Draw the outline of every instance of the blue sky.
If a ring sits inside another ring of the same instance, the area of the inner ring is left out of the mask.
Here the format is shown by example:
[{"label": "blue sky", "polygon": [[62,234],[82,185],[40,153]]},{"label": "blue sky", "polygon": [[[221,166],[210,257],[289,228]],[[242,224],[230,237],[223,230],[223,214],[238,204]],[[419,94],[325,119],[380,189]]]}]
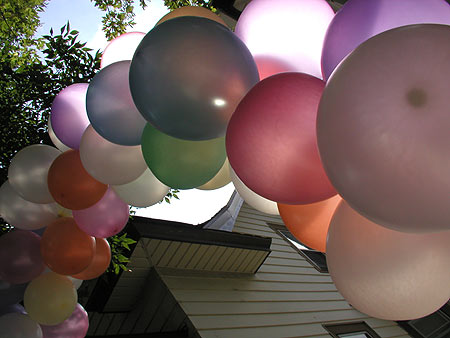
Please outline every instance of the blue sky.
[{"label": "blue sky", "polygon": [[[80,41],[87,42],[89,47],[95,50],[99,49],[103,50],[106,46],[107,42],[101,29],[102,25],[101,20],[103,13],[92,4],[90,0],[50,0],[45,12],[41,13],[41,26],[35,35],[49,34],[51,26],[56,34],[62,26],[69,20],[72,29],[78,29]],[[234,189],[231,183],[223,188],[213,191],[203,191],[195,189],[182,191],[178,194],[180,200],[172,199],[171,204],[163,203],[144,209],[137,210],[138,215],[160,219],[164,219],[195,224],[201,223],[208,220],[227,203]],[[167,11],[163,4],[163,0],[152,0],[144,12],[138,5],[138,1],[135,1],[136,25],[127,31],[136,31],[147,32],[153,28],[156,23]]]}]

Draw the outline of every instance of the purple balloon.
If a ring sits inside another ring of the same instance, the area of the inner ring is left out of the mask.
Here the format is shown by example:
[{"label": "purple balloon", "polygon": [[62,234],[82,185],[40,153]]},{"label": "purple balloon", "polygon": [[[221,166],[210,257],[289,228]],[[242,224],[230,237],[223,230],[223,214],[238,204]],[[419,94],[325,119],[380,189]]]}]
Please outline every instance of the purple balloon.
[{"label": "purple balloon", "polygon": [[28,284],[27,283],[23,284],[11,284],[3,280],[0,280],[0,307],[2,308],[11,305],[13,305],[23,300],[25,290]]},{"label": "purple balloon", "polygon": [[86,209],[73,211],[73,216],[75,221],[81,230],[90,235],[96,237],[105,238],[115,235],[123,229],[128,221],[129,215],[129,208],[128,204],[124,203],[110,187],[100,201],[91,207]]},{"label": "purple balloon", "polygon": [[20,230],[14,230],[0,237],[0,278],[12,284],[19,284],[28,282],[41,274],[45,267],[41,256],[40,247],[40,237],[36,234],[30,231]]},{"label": "purple balloon", "polygon": [[84,338],[88,330],[89,326],[88,314],[80,304],[77,304],[76,308],[70,317],[58,325],[52,326],[40,325],[43,333],[43,338]]},{"label": "purple balloon", "polygon": [[86,95],[88,87],[88,84],[84,83],[79,83],[68,86],[57,95],[52,104],[51,113],[51,123],[54,133],[61,142],[72,149],[78,149],[83,134],[85,130],[90,123],[86,111]]},{"label": "purple balloon", "polygon": [[429,23],[450,24],[450,7],[445,0],[369,0],[350,0],[337,12],[329,27],[325,39],[322,52],[322,71],[324,80],[328,79],[333,71],[341,61],[359,45],[371,37],[388,30],[398,27],[412,24]]}]

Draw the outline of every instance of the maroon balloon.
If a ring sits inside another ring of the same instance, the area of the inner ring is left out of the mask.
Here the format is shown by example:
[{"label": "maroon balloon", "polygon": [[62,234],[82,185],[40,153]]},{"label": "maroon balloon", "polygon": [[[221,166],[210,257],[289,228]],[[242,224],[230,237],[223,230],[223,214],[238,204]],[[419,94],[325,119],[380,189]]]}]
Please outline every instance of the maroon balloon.
[{"label": "maroon balloon", "polygon": [[88,315],[84,309],[80,304],[77,304],[76,308],[70,317],[58,325],[52,326],[40,325],[43,333],[43,338],[84,338],[88,330],[89,324]]},{"label": "maroon balloon", "polygon": [[30,231],[20,230],[15,230],[0,237],[0,279],[12,284],[19,284],[28,282],[41,274],[45,267],[40,252],[40,236]]},{"label": "maroon balloon", "polygon": [[246,186],[258,194],[270,200],[287,204],[309,204],[329,198],[336,194],[324,171],[318,152],[316,138],[316,116],[319,102],[325,83],[315,77],[301,73],[284,73],[272,76],[256,84],[239,104],[229,123],[226,138],[226,147],[229,160],[233,169]]}]

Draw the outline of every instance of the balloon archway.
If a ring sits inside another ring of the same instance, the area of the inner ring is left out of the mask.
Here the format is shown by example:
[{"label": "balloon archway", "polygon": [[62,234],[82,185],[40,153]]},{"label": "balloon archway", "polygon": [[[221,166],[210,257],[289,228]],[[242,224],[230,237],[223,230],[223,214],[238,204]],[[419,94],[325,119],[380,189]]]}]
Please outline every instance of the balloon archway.
[{"label": "balloon archway", "polygon": [[[450,210],[448,204],[450,193],[450,124],[448,82],[450,75],[450,6],[443,0],[397,0],[349,0],[335,16],[325,0],[253,0],[240,15],[235,34],[209,12],[192,8],[177,10],[148,33],[127,33],[112,41],[103,55],[102,68],[89,84],[76,83],[62,90],[54,99],[49,126],[50,136],[57,148],[45,145],[32,145],[18,152],[9,166],[9,180],[0,187],[0,215],[17,229],[0,237],[0,279],[11,284],[11,295],[23,293],[22,284],[28,283],[24,296],[25,309],[12,310],[16,297],[0,305],[12,313],[0,318],[6,330],[22,329],[26,337],[52,337],[78,326],[79,332],[70,332],[70,337],[84,337],[88,323],[87,315],[77,302],[76,288],[72,280],[96,278],[106,270],[111,254],[105,238],[119,233],[126,223],[130,206],[146,207],[160,201],[170,188],[214,189],[232,181],[248,203],[264,212],[279,213],[293,234],[306,244],[327,253],[330,273],[337,287],[355,308],[375,317],[393,320],[415,319],[435,311],[450,298],[450,270],[440,267],[450,260]],[[128,45],[135,54],[120,54]],[[45,227],[42,237],[31,231]],[[418,301],[410,301],[412,292]],[[52,271],[43,273],[45,265]]]}]

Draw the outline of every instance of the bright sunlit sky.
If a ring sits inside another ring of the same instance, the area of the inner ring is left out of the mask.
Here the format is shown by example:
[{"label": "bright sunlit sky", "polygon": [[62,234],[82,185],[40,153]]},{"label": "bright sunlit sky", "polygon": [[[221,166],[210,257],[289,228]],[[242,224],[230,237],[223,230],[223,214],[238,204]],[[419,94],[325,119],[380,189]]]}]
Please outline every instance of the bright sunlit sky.
[{"label": "bright sunlit sky", "polygon": [[[69,20],[72,29],[80,31],[79,37],[80,41],[86,41],[89,48],[104,50],[107,42],[101,29],[102,25],[101,20],[103,13],[93,5],[90,0],[50,0],[46,10],[41,15],[41,26],[36,35],[48,34],[52,26],[55,34],[59,34],[59,29]],[[201,223],[208,220],[227,203],[234,189],[233,184],[229,184],[223,188],[213,191],[203,191],[195,189],[181,191],[178,195],[180,200],[172,199],[171,204],[163,203],[147,208],[137,210],[137,215],[160,219],[164,219],[194,224]],[[136,25],[127,31],[136,31],[147,32],[152,29],[157,21],[168,12],[163,4],[163,0],[151,0],[150,4],[144,11],[138,5],[138,1],[135,1]]]}]

